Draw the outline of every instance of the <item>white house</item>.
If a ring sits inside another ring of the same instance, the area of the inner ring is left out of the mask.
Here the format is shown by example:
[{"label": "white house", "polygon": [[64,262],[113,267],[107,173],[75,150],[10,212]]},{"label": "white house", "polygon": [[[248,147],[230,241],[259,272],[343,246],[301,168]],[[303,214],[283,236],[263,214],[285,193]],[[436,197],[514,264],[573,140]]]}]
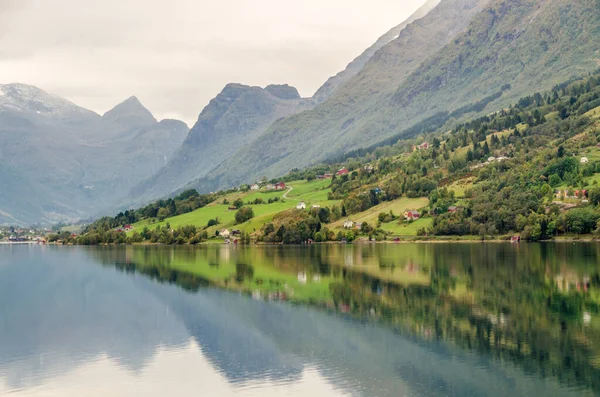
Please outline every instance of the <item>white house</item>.
[{"label": "white house", "polygon": [[275,190],[275,185],[271,184],[269,184],[266,186],[266,190]]},{"label": "white house", "polygon": [[319,205],[312,205],[313,210],[314,209],[318,209],[322,207]]},{"label": "white house", "polygon": [[219,233],[220,236],[225,238],[229,238],[231,235],[230,231],[227,229],[222,229]]},{"label": "white house", "polygon": [[355,223],[349,220],[346,220],[344,223],[344,228],[349,229],[353,228],[354,224]]},{"label": "white house", "polygon": [[584,164],[589,162],[589,159],[587,157],[583,157],[580,159],[580,163]]},{"label": "white house", "polygon": [[297,204],[296,209],[301,210],[307,209],[306,208],[306,204],[303,202],[301,202]]},{"label": "white house", "polygon": [[259,190],[260,186],[258,184],[255,184],[251,185],[250,189],[254,191],[257,190]]},{"label": "white house", "polygon": [[298,281],[303,284],[306,284],[307,280],[307,276],[305,272],[299,272],[297,276]]}]

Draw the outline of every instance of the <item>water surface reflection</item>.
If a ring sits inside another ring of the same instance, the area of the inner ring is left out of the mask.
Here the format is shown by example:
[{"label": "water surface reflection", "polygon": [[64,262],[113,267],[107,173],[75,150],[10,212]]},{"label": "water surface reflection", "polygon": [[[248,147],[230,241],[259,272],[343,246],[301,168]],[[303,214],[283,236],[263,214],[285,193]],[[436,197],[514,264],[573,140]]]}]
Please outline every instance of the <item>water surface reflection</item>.
[{"label": "water surface reflection", "polygon": [[274,395],[438,396],[453,395],[496,396],[548,393],[553,396],[596,395],[600,387],[600,354],[598,246],[592,245],[424,245],[281,247],[142,247],[98,248],[8,247],[0,252],[0,390],[26,395],[91,395],[93,390],[109,395],[130,395],[143,390],[145,395],[192,394],[198,389],[209,395]]}]

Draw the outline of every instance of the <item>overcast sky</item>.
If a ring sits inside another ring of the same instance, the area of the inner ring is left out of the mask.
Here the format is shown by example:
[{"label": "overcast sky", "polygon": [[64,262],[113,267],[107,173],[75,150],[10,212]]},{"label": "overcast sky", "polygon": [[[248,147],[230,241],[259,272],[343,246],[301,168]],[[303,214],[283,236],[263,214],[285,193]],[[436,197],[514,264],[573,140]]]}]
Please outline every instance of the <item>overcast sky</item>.
[{"label": "overcast sky", "polygon": [[342,70],[349,62],[389,29],[403,21],[422,4],[423,0],[136,0],[0,0],[0,83],[20,82],[34,85],[102,114],[131,95],[136,95],[157,118],[179,118],[192,125],[203,107],[229,82],[263,86],[272,83],[287,83],[298,88],[302,96],[311,96],[328,77]]}]

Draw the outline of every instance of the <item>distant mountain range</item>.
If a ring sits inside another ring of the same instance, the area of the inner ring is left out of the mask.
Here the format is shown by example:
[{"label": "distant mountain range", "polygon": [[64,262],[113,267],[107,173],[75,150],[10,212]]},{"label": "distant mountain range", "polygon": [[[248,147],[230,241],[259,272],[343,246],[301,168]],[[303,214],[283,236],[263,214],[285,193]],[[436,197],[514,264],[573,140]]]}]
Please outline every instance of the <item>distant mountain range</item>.
[{"label": "distant mountain range", "polygon": [[332,77],[310,98],[301,98],[296,89],[287,85],[273,85],[262,88],[230,83],[205,107],[191,131],[182,122],[171,120],[158,122],[133,96],[102,116],[33,87],[16,84],[0,86],[0,222],[54,221],[65,218],[78,218],[141,204],[190,187],[205,192],[283,175],[294,168],[301,168],[371,145],[449,126],[458,121],[499,110],[521,97],[595,70],[600,66],[600,4],[595,0],[429,0],[412,16],[388,32],[338,74]]},{"label": "distant mountain range", "polygon": [[0,223],[56,222],[62,220],[86,217],[103,210],[111,210],[122,201],[131,186],[157,172],[180,145],[188,132],[187,124],[176,120],[165,120],[158,122],[136,97],[130,98],[102,116],[35,87],[21,84],[0,84]]}]

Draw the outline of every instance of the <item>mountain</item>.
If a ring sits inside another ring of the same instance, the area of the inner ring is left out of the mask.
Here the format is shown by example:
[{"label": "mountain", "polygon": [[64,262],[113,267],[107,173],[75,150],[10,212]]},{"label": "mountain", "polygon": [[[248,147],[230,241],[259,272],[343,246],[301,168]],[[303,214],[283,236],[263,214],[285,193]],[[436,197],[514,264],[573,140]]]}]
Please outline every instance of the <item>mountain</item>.
[{"label": "mountain", "polygon": [[570,1],[559,0],[444,0],[424,17],[407,26],[397,38],[383,47],[367,62],[362,70],[328,99],[313,109],[276,122],[251,145],[246,146],[204,178],[190,185],[204,191],[251,181],[261,176],[276,177],[294,168],[298,168],[394,137],[398,139],[420,131],[420,126],[426,124],[443,124],[454,119],[489,113],[503,108],[521,95],[550,88],[557,83],[596,70],[600,56],[596,44],[600,38],[600,8],[597,0]]},{"label": "mountain", "polygon": [[53,117],[58,120],[63,120],[69,122],[77,121],[83,119],[98,119],[99,117],[96,113],[80,107],[64,99],[46,92],[36,87],[23,84],[0,84],[0,111],[11,111],[21,113],[31,113],[43,116]]},{"label": "mountain", "polygon": [[360,71],[370,58],[381,48],[394,39],[411,23],[423,17],[439,4],[440,0],[430,0],[405,21],[389,31],[349,64],[345,70],[330,78],[315,94],[312,98],[301,98],[296,88],[286,85],[270,85],[264,88],[247,86],[240,84],[228,84],[209,104],[201,113],[198,120],[180,149],[168,164],[155,175],[131,189],[131,201],[137,204],[165,195],[182,188],[191,181],[202,178],[222,163],[226,162],[239,150],[251,144],[263,135],[272,124],[287,117],[307,111],[326,100]]},{"label": "mountain", "polygon": [[132,96],[112,109],[106,112],[103,116],[104,119],[122,126],[128,129],[134,129],[151,126],[157,123],[157,121],[151,113],[140,102],[137,97]]},{"label": "mountain", "polygon": [[326,83],[318,89],[313,98],[317,103],[321,103],[325,101],[332,95],[335,90],[349,81],[362,70],[365,65],[373,56],[378,51],[384,46],[397,38],[406,27],[413,22],[425,16],[439,4],[441,0],[429,0],[406,20],[393,28],[381,37],[371,46],[349,64],[343,71],[328,79]]},{"label": "mountain", "polygon": [[164,168],[147,180],[141,183],[133,189],[133,196],[137,198],[136,202],[143,202],[145,197],[158,197],[181,188],[190,181],[203,176],[242,147],[251,143],[271,124],[276,120],[311,107],[311,101],[302,99],[296,89],[287,85],[270,85],[265,88],[255,87],[239,84],[228,84],[204,109],[200,115],[196,124],[190,131],[184,142]]},{"label": "mountain", "polygon": [[21,84],[0,84],[0,223],[56,222],[62,220],[94,216],[96,211],[114,209],[128,190],[123,186],[132,186],[159,170],[181,144],[188,132],[188,128],[183,122],[167,120],[159,122],[145,109],[137,99],[130,98],[102,116],[33,86]]},{"label": "mountain", "polygon": [[[386,97],[391,97],[399,83],[410,76],[421,64],[451,41],[453,37],[466,27],[474,16],[481,10],[486,0],[444,0],[426,15],[405,27],[394,40],[385,45],[372,56],[359,73],[354,76],[328,99],[311,110],[276,122],[252,145],[243,148],[234,156],[209,174],[206,179],[193,184],[203,190],[238,184],[264,175],[274,177],[297,167],[302,167],[342,151],[341,141],[349,141],[355,144],[364,142],[368,134],[350,135],[345,132],[366,117],[366,110],[377,109]],[[261,147],[268,150],[261,154]]]}]

